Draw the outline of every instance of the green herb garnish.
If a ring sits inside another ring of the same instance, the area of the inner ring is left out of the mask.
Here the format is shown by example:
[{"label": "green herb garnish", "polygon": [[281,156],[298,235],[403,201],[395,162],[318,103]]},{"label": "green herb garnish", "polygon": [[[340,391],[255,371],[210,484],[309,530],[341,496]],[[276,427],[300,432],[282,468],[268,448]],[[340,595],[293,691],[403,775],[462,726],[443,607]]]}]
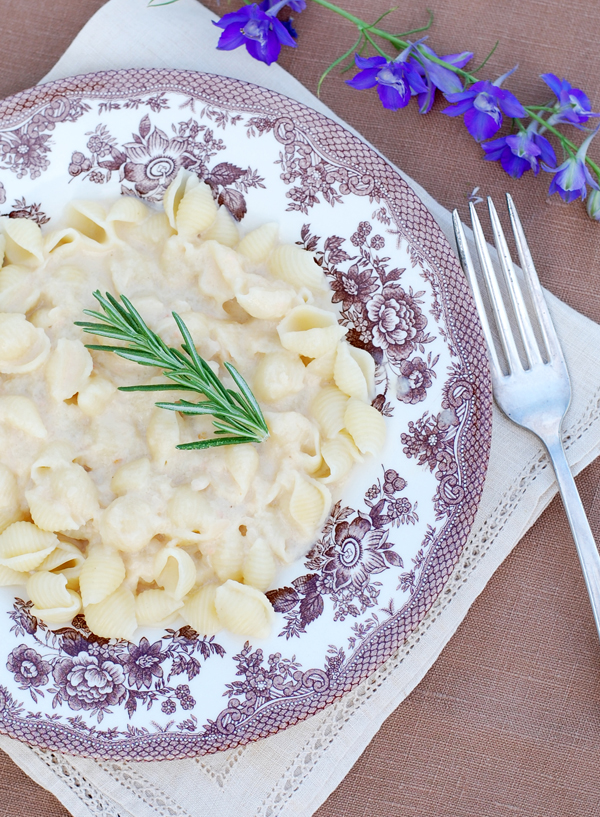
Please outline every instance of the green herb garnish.
[{"label": "green herb garnish", "polygon": [[226,388],[204,359],[199,356],[187,327],[178,314],[172,313],[183,338],[181,350],[169,347],[147,325],[126,296],[121,296],[122,305],[107,292],[105,298],[97,290],[94,294],[104,313],[84,309],[85,314],[97,319],[102,323],[76,322],[85,332],[125,342],[126,346],[86,345],[88,349],[111,352],[142,365],[161,368],[164,374],[173,383],[120,387],[120,391],[155,391],[184,390],[198,393],[207,398],[197,404],[182,400],[174,403],[158,402],[157,407],[190,415],[212,415],[216,435],[228,435],[177,445],[180,450],[203,449],[216,446],[263,442],[270,435],[262,412],[247,383],[235,368],[227,362],[223,364],[239,391]]}]

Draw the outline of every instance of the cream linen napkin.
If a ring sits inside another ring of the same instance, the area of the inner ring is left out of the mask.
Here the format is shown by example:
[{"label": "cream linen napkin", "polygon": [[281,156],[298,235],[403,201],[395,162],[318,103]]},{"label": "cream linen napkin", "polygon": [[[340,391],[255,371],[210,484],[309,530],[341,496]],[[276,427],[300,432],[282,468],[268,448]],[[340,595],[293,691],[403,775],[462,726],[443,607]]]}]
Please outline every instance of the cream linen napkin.
[{"label": "cream linen napkin", "polygon": [[[192,760],[150,763],[112,763],[75,758],[33,748],[0,736],[0,747],[37,782],[52,792],[75,817],[194,817],[210,813],[225,817],[309,817],[342,780],[387,717],[424,677],[494,572],[557,492],[552,470],[536,439],[495,413],[489,474],[472,535],[446,588],[422,624],[396,656],[337,704],[299,725],[259,743],[217,755]],[[295,98],[335,119],[339,119],[278,65],[267,67],[250,59],[244,51],[216,52],[216,33],[211,24],[212,14],[194,0],[183,0],[162,8],[147,8],[145,0],[110,0],[89,22],[45,80],[105,69],[147,67],[192,69],[243,78]],[[600,453],[600,371],[596,351],[600,346],[600,328],[549,294],[548,298],[573,380],[573,402],[567,417],[565,440],[572,471],[579,472]],[[452,242],[450,215],[418,185],[399,171],[428,207]]]}]

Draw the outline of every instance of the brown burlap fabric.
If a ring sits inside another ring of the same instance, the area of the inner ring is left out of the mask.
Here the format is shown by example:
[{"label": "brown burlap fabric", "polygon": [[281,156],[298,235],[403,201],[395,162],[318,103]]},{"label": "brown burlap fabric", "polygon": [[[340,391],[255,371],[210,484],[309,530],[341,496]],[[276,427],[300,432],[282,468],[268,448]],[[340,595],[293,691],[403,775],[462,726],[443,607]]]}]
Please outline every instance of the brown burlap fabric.
[{"label": "brown burlap fabric", "polygon": [[[339,788],[317,812],[319,817],[591,817],[600,813],[600,647],[562,506],[555,501],[494,577],[430,673],[386,723]],[[591,318],[600,322],[600,225],[588,220],[581,204],[564,205],[557,196],[547,198],[548,178],[513,181],[494,164],[482,162],[482,152],[459,121],[439,115],[441,105],[422,118],[414,107],[397,113],[383,111],[374,92],[356,92],[344,86],[338,75],[332,74],[323,87],[322,99],[449,209],[458,206],[464,216],[467,196],[475,186],[499,200],[507,189],[516,199],[543,283],[562,299]],[[600,109],[600,4],[586,0],[532,0],[528,3],[500,0],[430,0],[436,19],[430,32],[432,45],[443,54],[471,48],[481,61],[497,38],[501,42],[483,74],[493,77],[520,63],[508,86],[525,102],[541,104],[551,96],[537,75],[548,70],[586,89],[595,109]],[[28,87],[45,74],[103,0],[0,0],[2,59],[0,97]],[[328,62],[353,44],[353,28],[309,1],[309,9],[297,18],[301,47],[284,55],[281,64],[312,90]],[[66,811],[54,798],[34,784],[5,756],[0,761],[0,817],[62,817]],[[600,460],[577,479],[594,532],[600,538]],[[414,29],[426,19],[425,0],[402,7],[386,23],[394,30]],[[393,3],[387,0],[338,0],[346,9],[373,20]],[[241,4],[211,1],[206,4],[222,13]],[[590,153],[600,157],[600,142]]]}]

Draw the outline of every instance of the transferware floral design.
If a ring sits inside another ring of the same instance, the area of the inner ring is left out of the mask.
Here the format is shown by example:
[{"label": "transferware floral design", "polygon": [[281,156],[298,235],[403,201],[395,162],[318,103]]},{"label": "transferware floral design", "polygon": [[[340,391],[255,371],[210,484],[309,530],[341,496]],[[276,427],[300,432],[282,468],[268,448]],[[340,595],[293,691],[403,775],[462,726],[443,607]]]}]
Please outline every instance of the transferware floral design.
[{"label": "transferware floral design", "polygon": [[[5,639],[0,668],[0,729],[13,737],[60,751],[119,760],[163,760],[228,749],[267,736],[314,714],[356,685],[392,654],[426,615],[447,580],[465,542],[482,487],[490,440],[491,395],[483,342],[468,291],[453,253],[432,217],[387,163],[357,138],[310,109],[270,91],[225,78],[180,71],[105,72],[39,86],[0,103],[0,193],[3,215],[48,223],[71,199],[136,195],[150,202],[158,200],[175,167],[186,167],[210,185],[217,203],[226,205],[239,221],[248,210],[263,221],[279,220],[287,241],[298,240],[315,254],[331,284],[348,340],[376,359],[374,405],[390,422],[384,468],[344,496],[305,560],[285,567],[280,586],[271,593],[278,625],[267,641],[252,645],[225,633],[209,640],[187,627],[146,633],[135,645],[93,637],[80,616],[70,626],[51,631],[31,615],[31,603],[12,598],[10,589],[2,589],[14,630]],[[308,213],[321,238],[304,222]]]},{"label": "transferware floral design", "polygon": [[89,138],[86,144],[89,156],[79,150],[72,153],[68,171],[71,177],[81,177],[97,184],[109,183],[113,172],[118,172],[121,183],[121,192],[125,195],[135,195],[148,201],[160,202],[168,186],[182,167],[194,173],[210,185],[218,204],[225,205],[239,222],[247,211],[244,195],[251,188],[264,187],[263,180],[255,170],[241,168],[229,162],[222,162],[209,169],[209,162],[226,147],[222,139],[216,138],[212,129],[192,118],[172,126],[173,135],[169,136],[161,129],[152,125],[150,117],[147,113],[140,121],[138,131],[132,134],[132,141],[119,145],[104,123],[98,124],[94,130],[86,133]]},{"label": "transferware floral design", "polygon": [[[75,618],[72,626],[53,631],[31,614],[32,603],[17,598],[10,614],[13,624],[11,631],[17,636],[32,635],[36,648],[21,644],[10,652],[6,666],[21,689],[27,690],[34,701],[46,693],[52,695],[52,708],[64,706],[73,712],[86,711],[93,715],[99,723],[118,706],[123,705],[130,719],[141,703],[149,709],[160,700],[162,713],[175,714],[178,704],[183,711],[193,708],[195,702],[187,685],[170,686],[169,682],[173,677],[185,675],[189,681],[200,674],[202,663],[212,656],[223,656],[226,652],[213,638],[203,639],[189,627],[169,631],[153,643],[143,636],[138,644],[100,638],[89,631],[81,614]],[[75,728],[88,729],[84,721],[68,718]]]}]

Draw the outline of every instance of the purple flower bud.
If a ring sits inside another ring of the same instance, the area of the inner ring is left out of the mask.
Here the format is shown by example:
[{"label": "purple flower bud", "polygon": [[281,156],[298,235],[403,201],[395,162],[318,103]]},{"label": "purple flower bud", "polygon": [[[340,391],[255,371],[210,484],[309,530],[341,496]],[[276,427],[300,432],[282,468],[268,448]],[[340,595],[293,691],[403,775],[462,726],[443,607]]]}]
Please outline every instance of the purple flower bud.
[{"label": "purple flower bud", "polygon": [[555,112],[549,117],[548,124],[553,125],[561,123],[569,123],[579,127],[591,117],[596,117],[600,114],[591,112],[591,103],[586,94],[578,88],[573,88],[569,82],[565,79],[560,80],[555,74],[547,73],[540,76],[548,86],[549,86],[556,96]]},{"label": "purple flower bud", "polygon": [[587,200],[586,208],[589,216],[596,221],[600,221],[600,191],[593,189]]},{"label": "purple flower bud", "polygon": [[[218,21],[212,23],[223,30],[216,48],[223,50],[232,50],[244,45],[251,56],[256,59],[264,62],[268,65],[277,60],[281,50],[281,44],[296,47],[295,40],[286,27],[275,15],[287,3],[277,3],[273,5],[270,0],[266,0],[260,6],[254,4],[244,7],[238,11],[226,14]],[[304,0],[291,0],[301,10],[298,4]]]},{"label": "purple flower bud", "polygon": [[585,139],[574,157],[570,157],[558,167],[554,169],[543,165],[545,171],[555,174],[548,189],[550,194],[557,192],[565,202],[570,202],[578,198],[585,199],[587,194],[586,184],[590,185],[594,190],[600,190],[598,183],[591,175],[586,165],[585,161],[587,150],[593,138],[599,130],[600,126]]},{"label": "purple flower bud", "polygon": [[454,116],[464,115],[464,121],[468,131],[477,141],[481,141],[492,138],[502,126],[503,114],[512,118],[521,118],[526,116],[526,111],[516,97],[511,93],[499,87],[506,77],[510,75],[515,69],[508,72],[493,82],[483,81],[476,82],[466,91],[445,94],[447,100],[454,104],[442,111],[445,115]]},{"label": "purple flower bud", "polygon": [[355,54],[355,65],[362,70],[346,83],[356,89],[366,89],[376,87],[382,104],[386,109],[395,110],[405,107],[409,103],[412,93],[426,93],[426,86],[413,65],[403,58],[407,54],[404,52],[391,62],[382,56],[375,56],[368,58],[363,58],[359,54]]},{"label": "purple flower bud", "polygon": [[546,138],[537,133],[537,122],[533,122],[526,130],[514,135],[505,136],[482,144],[482,148],[486,154],[485,159],[489,161],[500,161],[502,167],[512,178],[521,178],[524,173],[531,169],[536,176],[539,172],[541,161],[552,167],[556,167],[556,156],[551,144]]}]

